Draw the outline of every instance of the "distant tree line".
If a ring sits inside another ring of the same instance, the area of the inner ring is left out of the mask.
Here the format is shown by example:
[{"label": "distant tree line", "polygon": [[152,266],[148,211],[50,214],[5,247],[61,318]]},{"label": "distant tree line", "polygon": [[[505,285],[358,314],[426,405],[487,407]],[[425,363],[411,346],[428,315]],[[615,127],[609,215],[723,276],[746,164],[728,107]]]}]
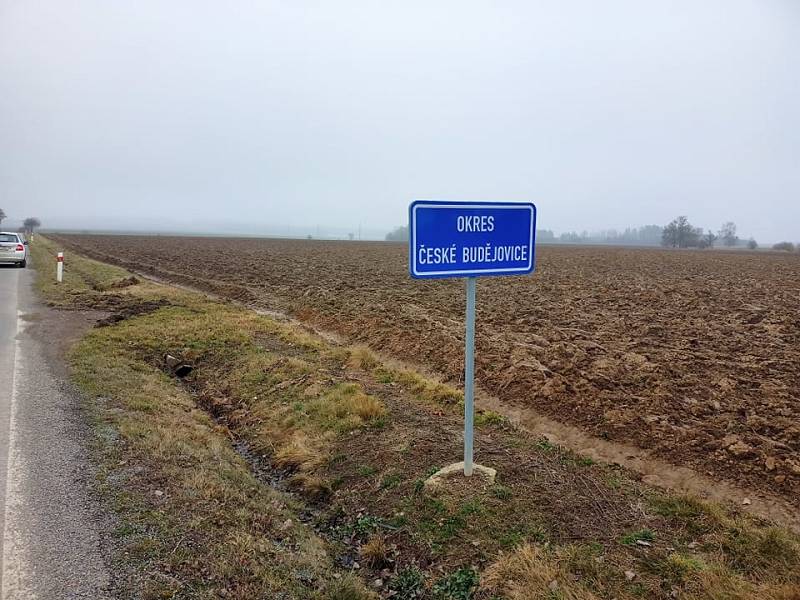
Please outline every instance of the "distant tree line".
[{"label": "distant tree line", "polygon": [[800,252],[800,244],[797,245],[797,248],[792,242],[785,241],[773,244],[773,249],[781,251],[793,252],[797,249]]},{"label": "distant tree line", "polygon": [[[622,231],[611,229],[594,232],[583,231],[579,233],[575,231],[563,232],[557,235],[553,230],[541,229],[536,231],[536,239],[538,243],[635,245],[663,246],[673,248],[696,248],[703,249],[712,248],[718,244],[730,248],[744,246],[751,250],[758,248],[758,243],[752,237],[745,241],[741,240],[737,234],[737,225],[730,221],[723,223],[717,232],[693,226],[689,221],[687,216],[679,216],[665,226],[649,225],[638,227],[629,227]],[[386,241],[409,241],[408,226],[398,226],[386,235]],[[791,252],[800,251],[800,242],[796,245],[790,242],[781,242],[774,245],[772,249]]]},{"label": "distant tree line", "polygon": [[563,232],[557,236],[552,230],[537,230],[536,235],[538,242],[549,243],[560,243],[579,244],[583,243],[594,244],[637,245],[657,245],[661,242],[662,227],[655,225],[649,225],[638,228],[629,227],[622,231],[611,229],[594,232],[583,231],[579,233],[575,231]]}]

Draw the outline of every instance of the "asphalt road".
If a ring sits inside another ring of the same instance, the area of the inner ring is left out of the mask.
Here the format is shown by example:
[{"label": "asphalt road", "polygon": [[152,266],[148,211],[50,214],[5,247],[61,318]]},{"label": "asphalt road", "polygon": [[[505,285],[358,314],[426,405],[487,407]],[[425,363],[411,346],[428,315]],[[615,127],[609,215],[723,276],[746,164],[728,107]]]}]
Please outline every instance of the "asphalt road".
[{"label": "asphalt road", "polygon": [[60,359],[65,332],[61,323],[74,317],[57,314],[37,304],[31,289],[33,271],[0,266],[0,489],[2,537],[2,568],[0,572],[3,600],[109,598],[110,577],[105,559],[108,522],[89,491],[92,474],[85,445],[89,437],[86,423],[80,412],[78,399],[66,383],[63,363]]}]

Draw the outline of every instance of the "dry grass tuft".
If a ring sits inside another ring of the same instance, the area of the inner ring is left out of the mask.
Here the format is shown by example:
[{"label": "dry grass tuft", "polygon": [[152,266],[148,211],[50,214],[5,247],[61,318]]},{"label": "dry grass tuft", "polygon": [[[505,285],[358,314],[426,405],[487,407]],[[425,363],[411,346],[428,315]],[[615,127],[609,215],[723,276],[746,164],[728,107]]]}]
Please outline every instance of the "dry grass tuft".
[{"label": "dry grass tuft", "polygon": [[741,518],[727,519],[726,529],[717,534],[716,538],[720,548],[725,553],[725,562],[734,570],[758,577],[766,573],[781,574],[787,578],[800,572],[800,544],[786,531],[775,527],[757,528],[749,521]]},{"label": "dry grass tuft", "polygon": [[349,357],[347,363],[347,367],[364,371],[370,371],[381,365],[375,354],[368,348],[364,346],[356,346],[349,349]]},{"label": "dry grass tuft", "polygon": [[361,393],[347,398],[344,402],[349,411],[359,416],[363,421],[368,422],[373,421],[385,416],[386,410],[383,404],[376,398],[372,396]]},{"label": "dry grass tuft", "polygon": [[598,596],[578,585],[565,567],[565,562],[550,552],[540,547],[526,544],[507,554],[501,554],[500,558],[484,572],[481,584],[484,590],[511,600],[542,600],[556,598],[567,600],[597,600]]},{"label": "dry grass tuft", "polygon": [[386,564],[389,557],[389,549],[383,536],[381,535],[374,535],[369,538],[367,542],[361,546],[359,553],[363,561],[371,568],[380,568]]},{"label": "dry grass tuft", "polygon": [[347,576],[332,585],[327,592],[325,596],[325,600],[375,600],[377,596],[364,588],[363,584],[355,576]]},{"label": "dry grass tuft", "polygon": [[327,459],[327,455],[312,442],[306,434],[298,431],[294,433],[288,442],[282,446],[275,452],[274,459],[276,465],[281,468],[295,469],[302,471],[310,471],[324,464]]},{"label": "dry grass tuft", "polygon": [[443,383],[432,380],[416,372],[405,369],[397,369],[391,371],[395,379],[408,389],[421,400],[435,404],[454,405],[463,403],[463,393],[456,389]]},{"label": "dry grass tuft", "polygon": [[380,400],[365,393],[360,385],[356,383],[344,383],[336,386],[325,395],[312,401],[308,406],[309,412],[324,430],[346,431],[358,428],[366,424],[373,424],[386,415],[386,408]]}]

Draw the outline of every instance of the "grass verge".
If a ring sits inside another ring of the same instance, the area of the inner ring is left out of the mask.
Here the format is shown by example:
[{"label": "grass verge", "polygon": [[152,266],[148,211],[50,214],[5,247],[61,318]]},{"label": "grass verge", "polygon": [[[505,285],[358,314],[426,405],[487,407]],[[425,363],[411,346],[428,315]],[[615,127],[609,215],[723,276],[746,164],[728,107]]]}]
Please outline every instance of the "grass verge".
[{"label": "grass verge", "polygon": [[[193,293],[131,279],[125,271],[69,255],[64,286],[47,283],[53,245],[39,237],[32,255],[41,275],[39,289],[48,302],[62,308],[100,307],[118,313],[108,326],[92,330],[71,352],[72,376],[89,398],[87,406],[94,424],[99,486],[119,516],[120,564],[130,598],[369,598],[596,598],[791,599],[800,585],[800,552],[796,535],[723,507],[657,492],[621,469],[591,463],[515,429],[495,412],[477,416],[479,457],[500,471],[498,484],[458,477],[433,490],[422,485],[426,476],[460,456],[460,391],[405,369],[385,364],[367,349],[334,346],[296,326]],[[195,368],[183,381],[171,376],[163,355],[177,356]]]}]

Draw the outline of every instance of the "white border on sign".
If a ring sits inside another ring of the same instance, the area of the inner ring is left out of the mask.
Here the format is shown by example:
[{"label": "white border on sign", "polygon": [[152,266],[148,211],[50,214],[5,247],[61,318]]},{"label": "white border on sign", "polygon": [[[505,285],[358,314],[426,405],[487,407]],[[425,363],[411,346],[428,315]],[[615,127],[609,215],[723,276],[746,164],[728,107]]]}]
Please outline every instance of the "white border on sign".
[{"label": "white border on sign", "polygon": [[[485,203],[445,204],[414,204],[413,209],[413,228],[411,234],[412,274],[419,276],[452,275],[462,275],[487,272],[494,273],[528,272],[532,269],[534,256],[532,251],[534,242],[534,207],[529,204],[509,204]],[[480,269],[437,271],[427,271],[421,272],[417,271],[416,233],[417,219],[416,213],[419,208],[432,209],[442,208],[453,209],[504,209],[521,210],[526,209],[531,213],[529,247],[530,248],[528,265],[524,268]]]}]

